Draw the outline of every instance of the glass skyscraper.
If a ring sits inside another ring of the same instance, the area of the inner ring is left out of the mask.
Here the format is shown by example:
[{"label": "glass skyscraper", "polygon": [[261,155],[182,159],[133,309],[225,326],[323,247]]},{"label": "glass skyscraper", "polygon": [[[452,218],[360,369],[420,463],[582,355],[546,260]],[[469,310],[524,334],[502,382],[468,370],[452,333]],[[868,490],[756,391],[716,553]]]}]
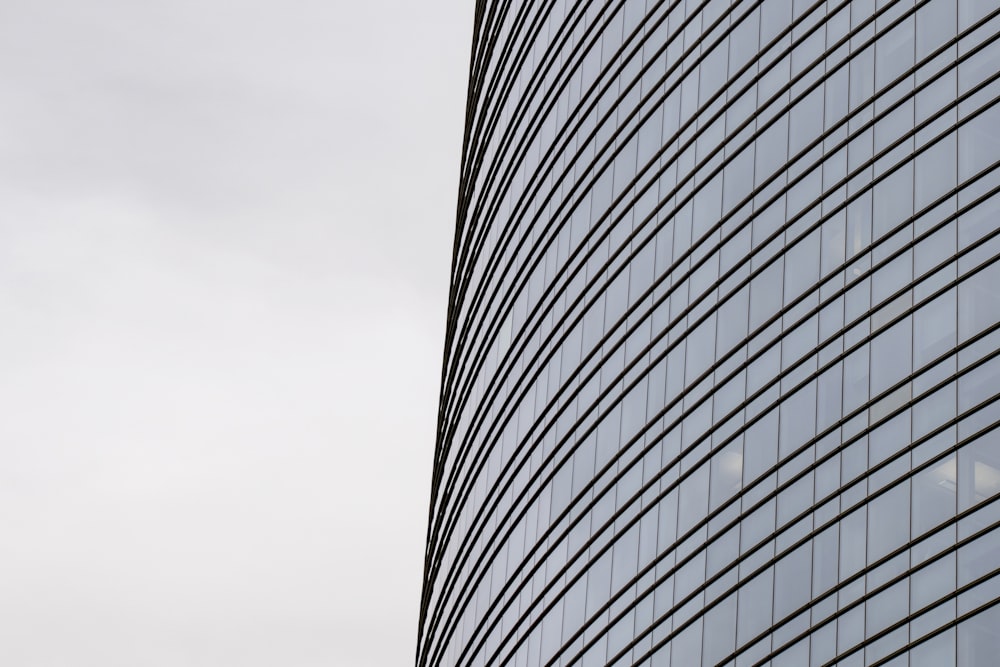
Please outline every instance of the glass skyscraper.
[{"label": "glass skyscraper", "polygon": [[1000,121],[1000,4],[995,0],[480,0],[477,5],[417,659],[417,665],[929,666],[1000,666]]}]

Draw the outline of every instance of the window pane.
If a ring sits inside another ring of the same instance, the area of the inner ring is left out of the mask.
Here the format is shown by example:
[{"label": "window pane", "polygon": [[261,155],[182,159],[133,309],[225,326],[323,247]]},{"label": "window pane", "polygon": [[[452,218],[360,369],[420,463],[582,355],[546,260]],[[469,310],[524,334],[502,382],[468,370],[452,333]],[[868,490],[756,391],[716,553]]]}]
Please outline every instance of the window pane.
[{"label": "window pane", "polygon": [[959,286],[959,340],[964,341],[988,327],[1000,321],[1000,290],[996,289],[1000,282],[1000,262],[995,262],[963,281]]},{"label": "window pane", "polygon": [[956,290],[952,289],[919,308],[913,315],[914,325],[914,368],[920,368],[954,347],[956,339]]},{"label": "window pane", "polygon": [[911,338],[911,323],[909,317],[888,329],[873,340],[871,346],[871,391],[873,396],[881,392],[906,377],[910,372],[911,354],[910,348]]}]

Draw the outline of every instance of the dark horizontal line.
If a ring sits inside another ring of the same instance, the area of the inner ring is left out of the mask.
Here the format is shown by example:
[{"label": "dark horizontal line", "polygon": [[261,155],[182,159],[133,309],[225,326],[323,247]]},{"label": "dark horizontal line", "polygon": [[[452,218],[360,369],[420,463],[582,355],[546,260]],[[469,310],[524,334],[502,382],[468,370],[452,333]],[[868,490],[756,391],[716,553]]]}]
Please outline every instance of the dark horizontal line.
[{"label": "dark horizontal line", "polygon": [[[952,127],[950,131],[953,130],[963,123],[961,123],[959,123]],[[699,382],[695,382],[690,386],[695,387],[699,384]],[[765,243],[758,246],[761,248],[766,247],[767,244]],[[822,280],[818,282],[817,281],[816,285],[819,285],[823,283],[824,281]],[[913,70],[912,70],[908,73],[911,74],[916,70],[916,67],[914,67]],[[609,214],[614,207],[613,204],[611,208],[609,208]],[[738,210],[741,208],[738,206],[733,210]],[[452,630],[448,632],[448,636],[450,636],[453,629]],[[719,302],[717,305],[717,307],[722,303],[724,302]],[[882,154],[888,152],[888,148],[887,151],[883,151]],[[697,246],[693,246],[691,250],[693,252],[694,247],[696,247]],[[620,326],[621,322],[619,322],[617,326],[615,327]],[[849,113],[848,118],[852,115],[850,114]],[[912,310],[908,312],[913,312],[913,309],[910,309]],[[845,267],[848,263],[845,262]],[[778,116],[779,119],[782,116]],[[883,93],[884,91],[886,89],[883,89]],[[966,121],[961,121],[964,123]],[[783,249],[786,250],[787,250],[787,248]],[[984,109],[987,107],[983,107]],[[873,160],[875,159],[873,156]],[[808,210],[808,208],[804,210]],[[789,165],[791,162],[790,160]],[[429,636],[428,641],[430,638]],[[816,163],[819,164],[819,163],[820,162]],[[823,197],[819,198],[822,199],[822,198]],[[819,201],[819,200],[820,199],[816,200]],[[739,288],[742,289],[742,288],[743,287]],[[454,628],[454,626],[451,627]],[[440,645],[443,646],[443,644]],[[963,58],[965,57],[964,55]],[[739,133],[734,133],[737,134]],[[886,172],[889,173],[891,172]],[[610,264],[610,259],[609,262]],[[957,280],[956,283],[957,285]],[[912,282],[911,285],[912,287]],[[845,290],[847,289],[846,287]],[[930,275],[929,273],[928,275]],[[995,12],[994,13],[995,15]],[[870,168],[870,165],[869,166]],[[436,624],[435,625],[436,627]]]}]

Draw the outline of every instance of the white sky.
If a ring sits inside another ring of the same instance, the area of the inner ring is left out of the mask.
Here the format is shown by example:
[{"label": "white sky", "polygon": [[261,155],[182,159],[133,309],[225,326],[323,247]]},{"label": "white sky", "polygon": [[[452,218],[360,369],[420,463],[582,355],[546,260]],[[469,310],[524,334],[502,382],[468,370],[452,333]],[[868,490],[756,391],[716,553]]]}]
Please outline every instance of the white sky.
[{"label": "white sky", "polygon": [[0,665],[15,667],[292,667],[411,664],[413,657],[458,172],[473,4],[465,0],[362,2],[344,0],[5,0],[0,3]]}]

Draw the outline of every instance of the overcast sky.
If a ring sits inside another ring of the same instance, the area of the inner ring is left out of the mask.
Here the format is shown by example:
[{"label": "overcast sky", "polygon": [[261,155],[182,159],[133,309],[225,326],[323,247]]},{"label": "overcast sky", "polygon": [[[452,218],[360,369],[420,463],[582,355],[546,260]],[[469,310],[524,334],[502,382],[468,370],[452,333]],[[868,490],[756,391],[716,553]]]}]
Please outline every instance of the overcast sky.
[{"label": "overcast sky", "polygon": [[468,0],[361,2],[342,0],[1,0],[0,5],[0,665],[15,667],[293,667],[409,664],[414,648],[473,6]]}]

